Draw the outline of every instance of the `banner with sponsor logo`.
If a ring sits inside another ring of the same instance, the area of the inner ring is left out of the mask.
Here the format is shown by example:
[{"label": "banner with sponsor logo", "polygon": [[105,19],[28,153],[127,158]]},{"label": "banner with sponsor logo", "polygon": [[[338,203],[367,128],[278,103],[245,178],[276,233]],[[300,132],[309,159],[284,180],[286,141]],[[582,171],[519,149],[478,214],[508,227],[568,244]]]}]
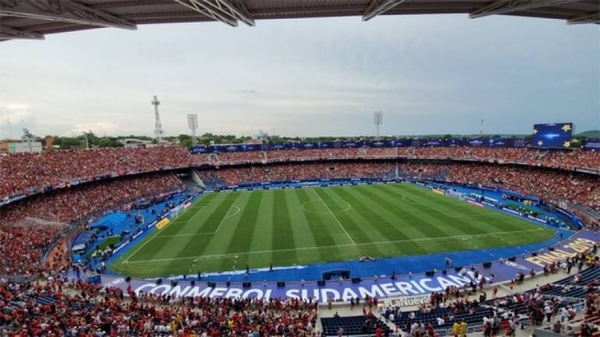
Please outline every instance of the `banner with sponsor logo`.
[{"label": "banner with sponsor logo", "polygon": [[167,226],[170,222],[171,221],[167,218],[165,218],[156,223],[156,227],[159,231],[160,230]]},{"label": "banner with sponsor logo", "polygon": [[600,139],[586,139],[582,141],[582,148],[587,151],[593,151],[600,152]]},{"label": "banner with sponsor logo", "polygon": [[175,282],[164,282],[157,284],[156,279],[148,280],[131,280],[129,284],[121,277],[102,275],[102,284],[108,287],[116,287],[126,290],[128,284],[137,293],[167,294],[178,297],[204,296],[211,297],[244,298],[278,298],[283,299],[292,298],[315,299],[325,304],[330,297],[335,301],[349,301],[356,298],[376,297],[382,300],[401,299],[401,304],[414,305],[425,299],[419,299],[428,295],[432,292],[439,292],[450,286],[460,287],[476,283],[483,278],[489,281],[488,275],[495,274],[493,282],[505,282],[513,278],[516,272],[536,271],[541,272],[546,265],[553,262],[561,261],[579,252],[587,251],[600,240],[600,233],[584,229],[551,250],[547,249],[533,256],[517,257],[515,261],[494,261],[488,269],[478,265],[458,270],[450,269],[432,274],[399,275],[394,279],[389,278],[373,279],[364,279],[357,283],[346,280],[342,282],[336,281],[329,281],[320,284],[316,281],[308,282],[286,282],[284,286],[278,286],[276,282],[243,284],[239,282],[226,283],[222,282],[198,281],[192,282],[179,279]]},{"label": "banner with sponsor logo", "polygon": [[527,146],[527,142],[523,139],[510,139],[506,138],[500,139],[444,139],[422,138],[420,139],[398,140],[372,141],[315,142],[293,142],[277,144],[241,144],[219,145],[204,146],[202,145],[191,147],[189,151],[193,154],[235,152],[267,151],[290,150],[336,149],[369,148],[421,147],[454,147],[458,146],[481,147],[516,147],[521,148]]}]

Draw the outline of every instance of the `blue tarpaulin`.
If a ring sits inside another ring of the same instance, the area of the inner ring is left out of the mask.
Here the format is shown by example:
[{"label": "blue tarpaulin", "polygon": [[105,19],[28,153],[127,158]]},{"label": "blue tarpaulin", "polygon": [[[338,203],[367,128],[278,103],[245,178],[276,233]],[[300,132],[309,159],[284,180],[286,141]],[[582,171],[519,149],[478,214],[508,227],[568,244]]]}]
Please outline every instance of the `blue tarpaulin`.
[{"label": "blue tarpaulin", "polygon": [[76,251],[85,249],[86,245],[91,239],[91,238],[95,232],[93,230],[89,230],[87,231],[81,232],[72,243],[72,251]]}]

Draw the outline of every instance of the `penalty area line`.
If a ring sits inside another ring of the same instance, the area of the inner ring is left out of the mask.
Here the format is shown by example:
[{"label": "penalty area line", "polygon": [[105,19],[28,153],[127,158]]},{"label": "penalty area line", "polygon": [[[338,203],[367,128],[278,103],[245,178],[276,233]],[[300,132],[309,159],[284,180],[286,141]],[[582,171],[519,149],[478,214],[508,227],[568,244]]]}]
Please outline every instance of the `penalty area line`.
[{"label": "penalty area line", "polygon": [[[216,234],[219,230],[225,221],[226,220],[234,216],[235,216],[241,212],[241,210],[237,205],[236,207],[235,202],[229,209],[225,216],[222,219],[218,226],[215,230],[213,234]],[[230,213],[232,209],[236,209],[236,211],[232,214],[228,214]]]},{"label": "penalty area line", "polygon": [[128,264],[165,262],[182,260],[199,259],[211,259],[226,258],[230,256],[241,255],[249,255],[275,253],[284,252],[315,250],[342,247],[354,247],[359,246],[389,244],[408,242],[418,242],[435,241],[449,239],[474,239],[489,236],[496,236],[506,234],[524,233],[538,231],[538,229],[527,229],[529,230],[509,231],[488,233],[468,235],[458,235],[441,237],[408,239],[381,241],[377,241],[365,243],[346,244],[321,246],[306,247],[271,250],[264,250],[248,252],[237,252],[222,254],[214,254],[199,256],[180,257],[159,259],[133,261],[129,261]]}]

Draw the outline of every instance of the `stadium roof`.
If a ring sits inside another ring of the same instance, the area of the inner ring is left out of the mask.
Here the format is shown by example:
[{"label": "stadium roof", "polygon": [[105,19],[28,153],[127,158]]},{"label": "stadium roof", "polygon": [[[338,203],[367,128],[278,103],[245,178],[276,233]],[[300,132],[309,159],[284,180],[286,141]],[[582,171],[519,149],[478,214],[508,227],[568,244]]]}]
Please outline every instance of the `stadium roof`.
[{"label": "stadium roof", "polygon": [[592,23],[600,24],[600,4],[598,0],[402,0],[76,0],[0,0],[0,41],[15,39],[44,39],[46,34],[58,33],[104,27],[109,27],[134,30],[141,24],[218,21],[236,27],[240,22],[254,27],[256,20],[349,16],[362,16],[363,22],[380,15],[438,14],[462,13],[468,14],[470,18],[477,18],[493,15],[506,15],[566,20],[569,24]]}]

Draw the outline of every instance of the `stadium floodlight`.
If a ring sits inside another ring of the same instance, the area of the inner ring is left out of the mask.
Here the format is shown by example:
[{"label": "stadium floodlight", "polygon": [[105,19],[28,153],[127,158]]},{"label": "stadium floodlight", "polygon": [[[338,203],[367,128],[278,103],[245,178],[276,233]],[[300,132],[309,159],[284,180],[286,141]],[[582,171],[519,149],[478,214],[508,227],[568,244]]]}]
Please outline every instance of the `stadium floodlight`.
[{"label": "stadium floodlight", "polygon": [[196,141],[197,137],[196,135],[196,131],[198,128],[198,118],[197,114],[188,114],[188,126],[192,131],[192,145],[196,145]]},{"label": "stadium floodlight", "polygon": [[28,128],[23,128],[23,133],[22,140],[28,144],[29,152],[30,153],[32,153],[33,152],[32,147],[32,142],[35,138],[35,136],[30,132]]},{"label": "stadium floodlight", "polygon": [[374,123],[376,127],[376,138],[379,139],[380,135],[380,126],[382,125],[383,119],[383,112],[381,111],[375,111],[374,114]]},{"label": "stadium floodlight", "polygon": [[163,131],[158,107],[160,104],[160,100],[159,102],[156,95],[154,95],[153,100],[151,103],[154,107],[155,113],[155,132],[157,143],[158,144],[162,143],[163,139],[164,129]]}]

